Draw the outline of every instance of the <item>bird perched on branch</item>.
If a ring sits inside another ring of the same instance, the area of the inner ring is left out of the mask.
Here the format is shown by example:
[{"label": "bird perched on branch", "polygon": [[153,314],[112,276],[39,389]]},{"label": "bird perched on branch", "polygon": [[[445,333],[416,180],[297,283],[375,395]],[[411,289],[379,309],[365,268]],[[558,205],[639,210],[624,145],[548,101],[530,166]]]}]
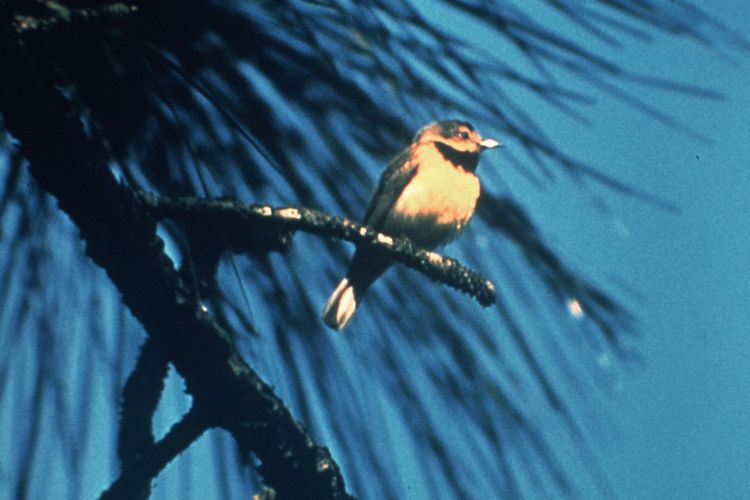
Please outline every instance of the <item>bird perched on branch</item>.
[{"label": "bird perched on branch", "polygon": [[[456,238],[468,224],[473,214],[480,191],[479,181],[475,173],[481,151],[501,146],[497,140],[483,139],[469,123],[456,120],[446,120],[432,123],[422,128],[416,135],[410,145],[390,162],[380,179],[378,187],[370,202],[363,224],[387,235],[408,237],[416,246],[430,249],[446,243]],[[322,319],[330,327],[337,330],[343,329],[351,319],[369,286],[392,264],[393,260],[378,249],[360,247],[355,253],[348,271],[330,297],[322,313]]]}]

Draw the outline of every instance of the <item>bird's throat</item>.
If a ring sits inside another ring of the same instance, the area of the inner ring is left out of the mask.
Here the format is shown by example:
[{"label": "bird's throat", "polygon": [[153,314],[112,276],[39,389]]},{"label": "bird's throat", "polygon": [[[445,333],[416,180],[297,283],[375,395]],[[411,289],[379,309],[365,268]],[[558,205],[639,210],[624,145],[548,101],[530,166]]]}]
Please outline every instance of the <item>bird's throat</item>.
[{"label": "bird's throat", "polygon": [[479,159],[479,152],[465,152],[459,151],[441,142],[435,142],[435,146],[443,157],[450,162],[457,166],[459,166],[468,171],[473,172],[477,167]]}]

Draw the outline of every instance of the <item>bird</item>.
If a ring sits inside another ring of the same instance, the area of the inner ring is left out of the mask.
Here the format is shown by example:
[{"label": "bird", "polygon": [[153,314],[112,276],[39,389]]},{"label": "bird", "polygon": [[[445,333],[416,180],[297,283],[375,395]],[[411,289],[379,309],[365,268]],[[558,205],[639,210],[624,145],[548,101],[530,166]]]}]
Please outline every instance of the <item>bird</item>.
[{"label": "bird", "polygon": [[[480,182],[475,173],[481,152],[501,146],[499,140],[483,139],[471,124],[464,121],[452,119],[430,123],[419,130],[408,147],[391,160],[384,171],[367,209],[363,223],[367,227],[388,235],[406,237],[419,247],[432,249],[452,241],[465,229],[473,214],[480,194]],[[360,246],[356,251],[346,274],[332,293],[322,312],[322,321],[334,330],[343,330],[350,321],[370,286],[393,263],[393,259],[377,248]]]}]

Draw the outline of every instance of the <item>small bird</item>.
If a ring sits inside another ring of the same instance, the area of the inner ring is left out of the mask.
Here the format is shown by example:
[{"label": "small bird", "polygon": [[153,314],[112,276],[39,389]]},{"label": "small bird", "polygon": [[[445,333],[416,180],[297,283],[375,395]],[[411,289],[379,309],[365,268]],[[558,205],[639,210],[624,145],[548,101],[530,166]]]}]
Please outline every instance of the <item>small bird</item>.
[{"label": "small bird", "polygon": [[[419,247],[431,249],[455,239],[465,228],[473,215],[480,192],[480,184],[475,172],[481,151],[501,146],[497,140],[483,139],[469,123],[456,120],[444,120],[427,125],[417,132],[411,144],[390,162],[381,177],[376,191],[371,200],[363,224],[375,230],[393,236],[405,236]],[[359,247],[356,251],[347,273],[335,289],[325,306],[322,315],[323,322],[335,330],[341,330],[348,324],[369,287],[394,261],[379,249]]]}]

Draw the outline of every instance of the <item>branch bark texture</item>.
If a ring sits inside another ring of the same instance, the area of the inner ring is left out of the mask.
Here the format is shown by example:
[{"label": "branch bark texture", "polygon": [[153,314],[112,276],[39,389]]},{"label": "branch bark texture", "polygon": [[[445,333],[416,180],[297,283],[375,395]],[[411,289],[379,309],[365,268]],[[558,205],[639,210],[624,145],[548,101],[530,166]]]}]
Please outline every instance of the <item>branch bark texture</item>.
[{"label": "branch bark texture", "polygon": [[122,295],[123,301],[143,325],[147,333],[185,380],[195,404],[210,409],[210,424],[228,429],[239,441],[242,448],[252,450],[261,461],[260,473],[282,498],[348,498],[342,476],[327,449],[317,446],[299,423],[294,420],[286,406],[241,358],[226,331],[208,314],[202,311],[180,279],[156,234],[156,222],[131,191],[117,182],[108,167],[108,158],[102,145],[86,135],[77,111],[56,87],[6,31],[0,34],[0,53],[4,74],[0,84],[0,108],[6,128],[15,138],[29,165],[30,172],[41,187],[56,198],[60,207],[78,227],[89,257],[105,270]]}]

